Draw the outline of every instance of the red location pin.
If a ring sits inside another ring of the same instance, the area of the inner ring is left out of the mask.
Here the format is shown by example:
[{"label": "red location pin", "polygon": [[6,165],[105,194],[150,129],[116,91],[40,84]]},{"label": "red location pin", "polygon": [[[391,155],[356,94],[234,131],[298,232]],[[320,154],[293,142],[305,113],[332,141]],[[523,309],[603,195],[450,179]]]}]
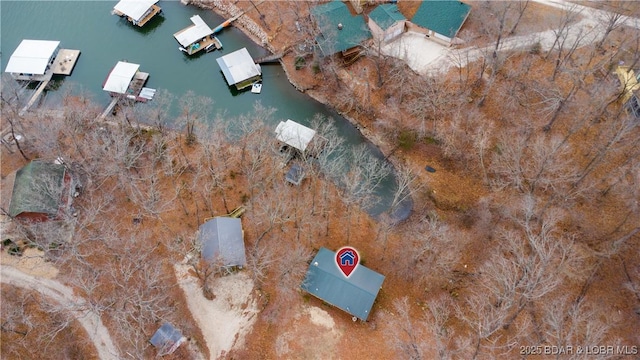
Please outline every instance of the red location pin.
[{"label": "red location pin", "polygon": [[347,279],[353,272],[358,265],[360,260],[358,252],[354,248],[350,247],[343,247],[337,251],[335,259],[338,267],[344,275]]}]

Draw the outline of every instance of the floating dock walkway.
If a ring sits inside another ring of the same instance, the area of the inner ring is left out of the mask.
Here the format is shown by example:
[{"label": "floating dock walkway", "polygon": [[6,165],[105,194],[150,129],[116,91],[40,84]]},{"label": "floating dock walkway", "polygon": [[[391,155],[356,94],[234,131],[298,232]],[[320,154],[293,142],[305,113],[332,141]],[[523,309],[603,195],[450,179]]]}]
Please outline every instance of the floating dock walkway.
[{"label": "floating dock walkway", "polygon": [[70,76],[80,55],[80,50],[60,49],[51,66],[43,75],[36,75],[24,78],[16,77],[17,80],[38,81],[41,83],[40,84],[26,105],[20,110],[19,115],[22,116],[32,107],[49,83],[54,75],[59,75]]}]

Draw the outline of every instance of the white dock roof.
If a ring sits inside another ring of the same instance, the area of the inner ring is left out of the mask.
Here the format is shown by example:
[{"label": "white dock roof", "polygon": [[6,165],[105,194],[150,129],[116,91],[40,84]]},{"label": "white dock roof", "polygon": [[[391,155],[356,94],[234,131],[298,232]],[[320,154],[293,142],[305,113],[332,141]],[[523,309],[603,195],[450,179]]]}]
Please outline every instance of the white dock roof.
[{"label": "white dock roof", "polygon": [[256,64],[246,48],[243,48],[216,59],[221,69],[228,84],[233,85],[241,82],[261,74],[260,67]]},{"label": "white dock roof", "polygon": [[44,74],[52,56],[53,56],[60,43],[59,41],[31,40],[24,39],[16,49],[10,58],[5,69],[5,72],[12,73],[20,73],[41,75]]},{"label": "white dock roof", "polygon": [[116,65],[111,71],[106,80],[104,85],[103,90],[117,93],[121,94],[125,94],[129,86],[131,81],[135,75],[138,70],[140,65],[126,62],[119,61]]},{"label": "white dock roof", "polygon": [[120,0],[117,5],[113,8],[138,22],[149,9],[152,5],[156,4],[160,0]]},{"label": "white dock roof", "polygon": [[189,19],[192,21],[193,25],[174,34],[174,36],[179,43],[184,47],[188,46],[209,35],[213,33],[212,29],[203,21],[199,15],[195,15]]},{"label": "white dock roof", "polygon": [[277,139],[301,151],[304,151],[312,140],[316,133],[316,131],[289,119],[285,122],[280,122],[275,130]]}]

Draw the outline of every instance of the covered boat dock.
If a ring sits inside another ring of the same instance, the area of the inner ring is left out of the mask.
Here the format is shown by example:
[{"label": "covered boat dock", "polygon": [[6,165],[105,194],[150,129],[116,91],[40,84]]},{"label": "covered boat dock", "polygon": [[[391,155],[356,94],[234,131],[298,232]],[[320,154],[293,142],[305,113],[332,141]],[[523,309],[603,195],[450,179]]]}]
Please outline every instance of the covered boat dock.
[{"label": "covered boat dock", "polygon": [[192,55],[204,49],[206,52],[216,49],[221,49],[222,45],[218,38],[213,35],[213,31],[202,19],[198,14],[190,18],[192,25],[175,33],[174,37],[182,47],[178,48],[189,55]]}]

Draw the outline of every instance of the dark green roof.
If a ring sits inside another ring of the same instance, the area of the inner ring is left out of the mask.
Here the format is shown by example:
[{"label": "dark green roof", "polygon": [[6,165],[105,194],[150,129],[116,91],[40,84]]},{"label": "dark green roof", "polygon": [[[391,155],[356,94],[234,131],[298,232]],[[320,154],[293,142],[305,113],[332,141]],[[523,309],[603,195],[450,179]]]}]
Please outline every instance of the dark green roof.
[{"label": "dark green roof", "polygon": [[9,215],[13,217],[25,212],[42,213],[52,215],[56,215],[58,212],[64,184],[65,166],[41,161],[33,161],[17,171],[15,179],[11,201],[9,209]]},{"label": "dark green roof", "polygon": [[348,278],[344,276],[337,266],[335,259],[335,252],[321,247],[310,265],[304,281],[301,286],[302,289],[328,303],[333,305],[362,320],[366,320],[384,280],[384,276],[359,264]]},{"label": "dark green roof", "polygon": [[375,22],[382,30],[386,30],[391,26],[399,21],[407,20],[398,9],[397,5],[393,4],[382,4],[377,7],[369,14],[369,18]]},{"label": "dark green roof", "polygon": [[[344,51],[354,47],[366,40],[372,37],[362,15],[352,16],[346,5],[340,1],[332,1],[327,3],[313,7],[311,11],[321,34],[315,39],[324,55],[331,55],[337,52]],[[342,29],[338,29],[338,24],[342,24]]]},{"label": "dark green roof", "polygon": [[450,38],[456,37],[455,36],[463,24],[472,7],[459,1],[449,0],[424,0],[416,12],[411,22],[417,25],[434,31]]}]

